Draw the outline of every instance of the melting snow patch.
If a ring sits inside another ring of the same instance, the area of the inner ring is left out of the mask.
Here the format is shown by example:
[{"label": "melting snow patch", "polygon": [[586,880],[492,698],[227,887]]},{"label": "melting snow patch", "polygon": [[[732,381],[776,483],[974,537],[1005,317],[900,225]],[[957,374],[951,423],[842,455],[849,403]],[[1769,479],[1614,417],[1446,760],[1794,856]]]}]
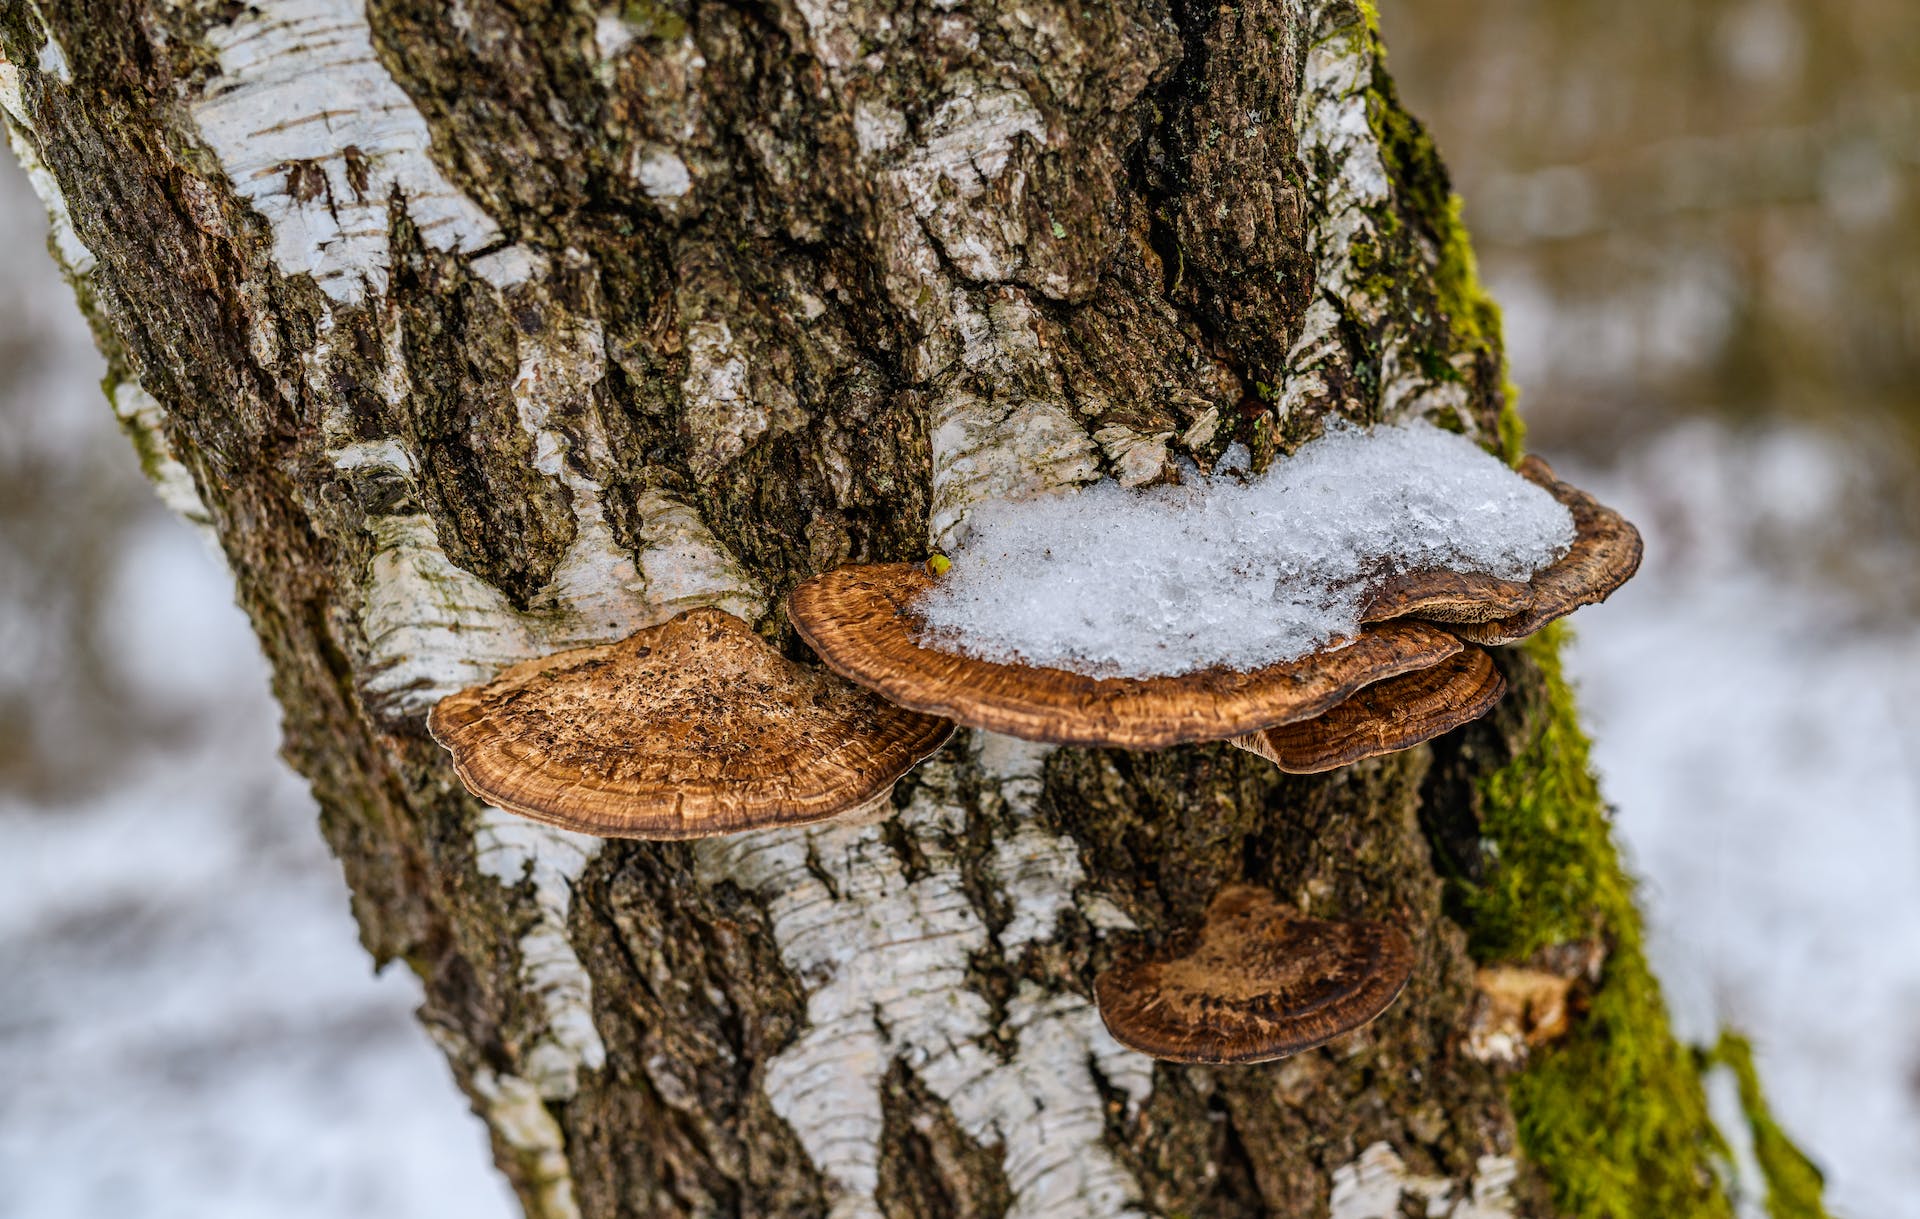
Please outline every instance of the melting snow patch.
[{"label": "melting snow patch", "polygon": [[1521,580],[1565,553],[1574,536],[1566,508],[1466,438],[1417,422],[1367,431],[1341,423],[1255,479],[1196,476],[1180,487],[1130,491],[1107,481],[1077,494],[980,505],[971,515],[969,536],[954,552],[951,572],[920,602],[930,645],[980,658],[1051,666],[1099,676],[1155,676],[1222,666],[1247,670],[1293,658],[1358,630],[1362,596],[1370,581],[1401,571],[1441,568]]}]

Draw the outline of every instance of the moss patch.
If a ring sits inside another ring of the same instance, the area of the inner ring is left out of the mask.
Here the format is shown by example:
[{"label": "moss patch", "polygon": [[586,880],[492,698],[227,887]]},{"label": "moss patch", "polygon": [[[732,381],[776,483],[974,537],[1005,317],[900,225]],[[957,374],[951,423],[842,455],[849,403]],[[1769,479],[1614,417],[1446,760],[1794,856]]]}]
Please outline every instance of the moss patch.
[{"label": "moss patch", "polygon": [[1697,1063],[1672,1035],[1659,989],[1645,959],[1632,886],[1621,865],[1558,654],[1563,632],[1551,628],[1524,646],[1542,673],[1545,701],[1534,733],[1509,763],[1487,776],[1480,786],[1481,831],[1498,852],[1498,864],[1482,883],[1462,886],[1472,950],[1480,960],[1521,960],[1546,945],[1600,935],[1611,948],[1602,983],[1570,1038],[1540,1051],[1530,1066],[1511,1081],[1510,1094],[1525,1152],[1547,1175],[1558,1208],[1583,1219],[1635,1219],[1733,1215],[1712,1168],[1725,1149],[1709,1118]]},{"label": "moss patch", "polygon": [[1767,1187],[1767,1212],[1771,1219],[1829,1219],[1822,1198],[1824,1179],[1816,1165],[1796,1146],[1771,1115],[1753,1059],[1751,1044],[1742,1036],[1724,1031],[1714,1049],[1699,1056],[1702,1067],[1720,1065],[1732,1070],[1738,1082],[1741,1105],[1751,1133],[1756,1157]]}]

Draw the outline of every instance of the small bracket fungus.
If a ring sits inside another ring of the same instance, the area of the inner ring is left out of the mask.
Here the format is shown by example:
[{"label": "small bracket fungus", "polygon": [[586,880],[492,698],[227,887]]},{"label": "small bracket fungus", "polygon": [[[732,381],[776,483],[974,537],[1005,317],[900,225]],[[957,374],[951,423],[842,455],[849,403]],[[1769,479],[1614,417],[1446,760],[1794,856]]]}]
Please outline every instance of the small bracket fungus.
[{"label": "small bracket fungus", "polygon": [[1511,643],[1535,633],[1544,625],[1585,605],[1603,601],[1637,572],[1643,553],[1642,539],[1633,525],[1583,491],[1557,479],[1548,464],[1537,456],[1528,456],[1517,472],[1549,493],[1569,510],[1575,523],[1575,538],[1568,553],[1531,577],[1529,604],[1515,614],[1481,622],[1457,620],[1452,629],[1467,641],[1487,647]]},{"label": "small bracket fungus", "polygon": [[1479,573],[1460,573],[1442,569],[1402,572],[1374,584],[1362,604],[1361,622],[1371,624],[1408,616],[1441,623],[1481,623],[1525,611],[1534,597],[1530,586]]},{"label": "small bracket fungus", "polygon": [[822,820],[871,809],[906,771],[946,741],[953,723],[900,708],[826,673],[793,663],[771,649],[739,617],[702,607],[608,645],[570,650],[512,667],[490,683],[443,698],[429,717],[430,733],[453,754],[458,775],[473,794],[501,808],[568,829],[611,837],[686,839]]},{"label": "small bracket fungus", "polygon": [[1115,966],[1094,980],[1095,1003],[1109,1031],[1119,1042],[1156,1058],[1181,1063],[1232,1064],[1266,1061],[1311,1049],[1367,1025],[1393,1002],[1412,974],[1415,954],[1404,932],[1382,923],[1311,920],[1282,905],[1268,890],[1238,883],[1221,890],[1208,907],[1197,945],[1184,955]]},{"label": "small bracket fungus", "polygon": [[1318,715],[1369,684],[1438,664],[1463,649],[1457,638],[1436,626],[1408,619],[1366,628],[1342,645],[1245,672],[1218,667],[1171,676],[1099,678],[1055,668],[981,660],[921,645],[923,629],[913,604],[934,582],[921,564],[848,565],[804,582],[789,597],[789,615],[797,630],[831,669],[905,707],[950,718],[967,725],[1045,743],[1147,749],[1227,738]]},{"label": "small bracket fungus", "polygon": [[1475,654],[1417,680],[1406,677],[1460,654],[1459,642],[1489,646],[1511,642],[1581,605],[1603,599],[1635,571],[1640,537],[1620,516],[1559,480],[1535,457],[1516,471],[1466,440],[1425,424],[1362,429],[1330,423],[1327,432],[1253,481],[1201,478],[1189,487],[1136,492],[1102,484],[1078,493],[983,505],[950,562],[848,566],[803,582],[789,597],[790,620],[829,668],[903,706],[1041,743],[1145,749],[1264,734],[1238,743],[1295,770],[1314,772],[1416,744],[1484,714],[1504,685],[1485,655]]},{"label": "small bracket fungus", "polygon": [[1506,684],[1487,651],[1471,646],[1438,665],[1370,685],[1319,716],[1236,738],[1230,743],[1268,759],[1287,773],[1316,773],[1409,748],[1433,739],[1487,713],[1505,692]]}]

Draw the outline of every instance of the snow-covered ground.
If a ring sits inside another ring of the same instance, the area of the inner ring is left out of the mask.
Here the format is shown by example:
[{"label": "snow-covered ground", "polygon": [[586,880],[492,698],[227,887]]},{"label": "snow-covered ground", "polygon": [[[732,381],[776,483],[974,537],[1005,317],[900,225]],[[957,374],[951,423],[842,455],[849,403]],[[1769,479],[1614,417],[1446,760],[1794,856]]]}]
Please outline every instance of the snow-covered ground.
[{"label": "snow-covered ground", "polygon": [[1571,664],[1596,741],[1596,756],[1651,917],[1651,952],[1684,1036],[1710,1043],[1723,1023],[1751,1035],[1776,1114],[1828,1173],[1832,1208],[1850,1219],[1920,1217],[1920,630],[1920,621],[1881,612],[1881,595],[1912,580],[1913,554],[1874,530],[1873,456],[1815,432],[1785,428],[1744,435],[1699,422],[1665,432],[1610,471],[1581,472],[1579,477],[1641,526],[1649,543],[1643,572],[1605,605],[1581,611]]},{"label": "snow-covered ground", "polygon": [[[487,1218],[512,1212],[483,1140],[437,1051],[411,1019],[418,984],[400,968],[377,977],[357,944],[339,871],[320,842],[308,796],[279,763],[263,668],[216,558],[146,495],[96,385],[100,370],[63,288],[33,248],[40,219],[10,163],[0,156],[0,227],[20,254],[0,264],[0,481],[72,497],[51,513],[0,490],[0,729],[11,698],[31,692],[54,777],[34,779],[0,746],[0,1219]],[[1913,1104],[1920,1046],[1920,689],[1920,627],[1905,596],[1915,542],[1850,524],[1875,500],[1860,489],[1861,453],[1814,432],[1775,430],[1748,436],[1686,423],[1603,469],[1571,470],[1638,521],[1650,540],[1646,571],[1609,604],[1581,612],[1574,664],[1599,740],[1599,760],[1651,907],[1656,958],[1687,1031],[1704,1039],[1728,1021],[1754,1035],[1778,1113],[1829,1171],[1835,1207],[1853,1219],[1920,1217],[1920,1117]],[[100,572],[47,559],[46,535],[85,512],[96,514]],[[81,701],[82,686],[115,694],[114,708]]]},{"label": "snow-covered ground", "polygon": [[[411,1017],[420,987],[402,968],[378,977],[357,942],[338,869],[320,844],[306,792],[271,762],[276,736],[257,669],[229,693],[254,717],[175,756],[135,766],[111,794],[68,808],[33,808],[0,798],[0,1175],[0,1215],[22,1219],[294,1219],[479,1217],[511,1215],[504,1185],[491,1170],[482,1125],[468,1111],[437,1051]],[[188,573],[156,596],[164,612],[206,614],[220,625],[218,646],[243,656],[251,641],[233,611],[209,595],[221,573],[177,539],[153,543]]]},{"label": "snow-covered ground", "polygon": [[320,839],[310,796],[277,758],[278,728],[264,667],[220,561],[188,526],[167,514],[143,483],[98,386],[103,369],[65,287],[38,248],[45,220],[9,156],[0,152],[0,228],[13,252],[0,260],[0,1219],[504,1219],[517,1211],[491,1163],[484,1132],[413,1013],[421,989],[403,966],[377,976],[357,940],[340,871]]}]

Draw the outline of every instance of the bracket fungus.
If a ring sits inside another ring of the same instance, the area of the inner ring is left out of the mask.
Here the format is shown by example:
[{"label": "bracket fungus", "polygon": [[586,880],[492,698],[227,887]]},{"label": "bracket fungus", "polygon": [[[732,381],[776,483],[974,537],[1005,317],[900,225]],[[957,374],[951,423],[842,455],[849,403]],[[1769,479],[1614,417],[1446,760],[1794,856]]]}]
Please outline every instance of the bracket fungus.
[{"label": "bracket fungus", "polygon": [[1381,580],[1370,589],[1362,605],[1361,622],[1371,624],[1407,617],[1442,623],[1482,623],[1524,611],[1534,597],[1529,586],[1480,573],[1462,573],[1441,569],[1403,572]]},{"label": "bracket fungus", "polygon": [[1414,747],[1481,717],[1491,709],[1505,692],[1506,683],[1487,651],[1471,646],[1435,666],[1370,685],[1319,716],[1235,738],[1230,743],[1266,758],[1287,773],[1316,773]]},{"label": "bracket fungus", "polygon": [[799,584],[789,597],[789,619],[829,668],[901,705],[977,727],[1043,743],[1145,749],[1225,739],[1322,713],[1369,684],[1438,664],[1463,649],[1457,637],[1433,625],[1408,618],[1367,628],[1342,645],[1244,672],[1218,666],[1184,674],[1150,677],[1096,677],[1057,668],[983,660],[925,646],[914,601],[931,587],[934,578],[921,565],[900,563],[844,566]]},{"label": "bracket fungus", "polygon": [[1338,422],[1254,478],[1201,476],[1178,486],[1134,491],[1104,482],[1074,493],[982,504],[954,551],[926,563],[848,566],[804,581],[788,597],[789,619],[829,668],[903,706],[1044,743],[1145,749],[1243,736],[1319,717],[1364,688],[1379,685],[1339,721],[1357,756],[1412,744],[1480,714],[1499,688],[1484,659],[1415,684],[1386,683],[1459,654],[1458,641],[1488,646],[1512,641],[1579,605],[1606,597],[1637,565],[1640,540],[1626,521],[1558,480],[1535,458],[1517,471],[1463,437],[1420,422],[1366,429]]},{"label": "bracket fungus", "polygon": [[1339,922],[1307,918],[1284,906],[1271,892],[1246,883],[1223,888],[1208,906],[1197,943],[1182,955],[1118,964],[1095,979],[1094,995],[1101,1018],[1117,1041],[1152,1057],[1180,1063],[1233,1064],[1265,1061],[1312,1049],[1366,1025],[1389,1007],[1410,978],[1415,961],[1412,945],[1400,929],[1377,922]]},{"label": "bracket fungus", "polygon": [[1517,469],[1522,476],[1541,487],[1567,508],[1574,520],[1575,538],[1566,554],[1530,578],[1528,605],[1513,614],[1479,622],[1459,621],[1450,628],[1469,642],[1488,647],[1515,642],[1585,605],[1602,602],[1637,572],[1643,553],[1643,541],[1633,525],[1583,491],[1558,479],[1544,459],[1529,455]]},{"label": "bracket fungus", "polygon": [[775,652],[739,617],[700,607],[610,645],[574,649],[514,666],[491,682],[441,699],[428,719],[432,736],[453,754],[457,773],[471,792],[494,805],[563,828],[610,837],[689,839],[780,825],[806,824],[857,812],[883,800],[899,777],[946,741],[955,727],[951,722],[898,707],[824,672],[796,664]]}]

